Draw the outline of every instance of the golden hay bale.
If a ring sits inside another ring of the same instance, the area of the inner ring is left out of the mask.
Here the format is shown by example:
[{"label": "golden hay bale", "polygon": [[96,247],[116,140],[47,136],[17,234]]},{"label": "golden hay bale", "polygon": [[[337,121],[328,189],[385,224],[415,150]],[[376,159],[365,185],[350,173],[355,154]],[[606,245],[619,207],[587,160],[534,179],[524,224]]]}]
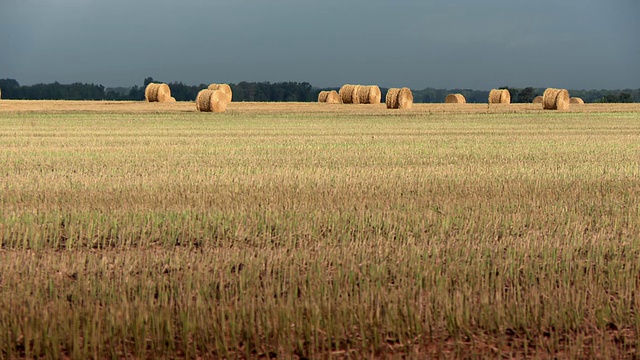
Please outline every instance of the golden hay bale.
[{"label": "golden hay bale", "polygon": [[171,92],[169,86],[163,83],[164,84],[149,83],[145,89],[145,98],[147,102],[166,102],[170,101],[171,96]]},{"label": "golden hay bale", "polygon": [[413,104],[413,97],[412,93],[410,89],[405,87],[400,90],[397,96],[397,108],[400,109],[411,109]]},{"label": "golden hay bale", "polygon": [[352,104],[353,102],[354,88],[355,90],[356,85],[346,84],[340,88],[339,92],[340,98],[342,103],[347,104]]},{"label": "golden hay bale", "polygon": [[396,108],[397,96],[401,89],[397,88],[389,88],[387,92],[385,100],[387,108],[392,109]]},{"label": "golden hay bale", "polygon": [[334,90],[328,91],[325,103],[337,104],[340,103],[340,97],[337,91]]},{"label": "golden hay bale", "polygon": [[229,102],[228,96],[221,90],[216,90],[202,89],[198,94],[196,100],[196,107],[198,111],[205,112],[224,112]]},{"label": "golden hay bale", "polygon": [[510,92],[506,89],[492,89],[489,94],[489,104],[510,104],[511,100]]},{"label": "golden hay bale", "polygon": [[542,104],[543,102],[543,96],[536,96],[533,101],[532,103],[535,104]]},{"label": "golden hay bale", "polygon": [[379,104],[381,99],[381,92],[379,87],[375,85],[369,85],[357,87],[357,94],[358,102],[362,104]]},{"label": "golden hay bale", "polygon": [[445,99],[445,103],[458,104],[464,104],[466,103],[466,99],[463,95],[458,93],[459,94],[449,94]]},{"label": "golden hay bale", "polygon": [[327,102],[327,98],[329,93],[329,91],[320,91],[319,95],[318,96],[318,101],[319,103],[323,103]]},{"label": "golden hay bale", "polygon": [[227,105],[230,101],[229,100],[229,96],[222,90],[213,90],[213,92],[210,96],[209,103],[210,107],[210,111],[219,113],[226,111]]},{"label": "golden hay bale", "polygon": [[156,102],[157,100],[157,96],[158,84],[152,83],[150,83],[146,86],[145,91],[145,98],[147,102]]},{"label": "golden hay bale", "polygon": [[557,110],[564,111],[569,109],[570,105],[570,97],[568,91],[565,89],[561,89],[549,88],[544,91],[543,97],[543,108],[546,110]]},{"label": "golden hay bale", "polygon": [[175,98],[174,97],[170,97],[168,101],[167,102],[173,103],[177,102]]},{"label": "golden hay bale", "polygon": [[580,105],[584,104],[584,100],[578,97],[571,97],[570,100],[570,104],[575,104]]},{"label": "golden hay bale", "polygon": [[210,112],[210,106],[211,96],[214,91],[214,90],[203,89],[197,94],[196,101],[196,108],[198,111],[205,112]]},{"label": "golden hay bale", "polygon": [[413,102],[413,97],[412,93],[410,89],[405,87],[406,88],[392,88],[388,90],[386,98],[386,102],[387,108],[392,109],[411,109]]},{"label": "golden hay bale", "polygon": [[351,96],[352,104],[359,104],[361,103],[359,95],[361,91],[364,86],[360,85],[354,85],[353,87]]},{"label": "golden hay bale", "polygon": [[158,85],[157,96],[157,101],[160,102],[166,102],[170,101],[171,97],[171,92],[169,86],[166,84],[160,84]]},{"label": "golden hay bale", "polygon": [[227,84],[210,84],[208,87],[209,90],[221,90],[222,92],[228,96],[229,102],[233,101],[232,100],[232,91],[231,87]]}]

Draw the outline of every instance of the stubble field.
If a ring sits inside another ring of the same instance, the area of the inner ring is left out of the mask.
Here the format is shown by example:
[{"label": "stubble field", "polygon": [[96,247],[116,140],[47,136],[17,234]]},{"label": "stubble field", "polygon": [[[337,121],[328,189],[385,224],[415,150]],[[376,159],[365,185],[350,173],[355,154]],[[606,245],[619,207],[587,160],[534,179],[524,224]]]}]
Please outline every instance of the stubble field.
[{"label": "stubble field", "polygon": [[640,105],[579,105],[564,113],[544,112],[535,105],[414,105],[414,109],[398,111],[370,105],[231,103],[225,114],[196,113],[194,103],[167,104],[1,100],[0,113],[0,358],[27,357],[76,358],[313,358],[464,357],[601,358],[635,356],[640,331],[640,185]]}]

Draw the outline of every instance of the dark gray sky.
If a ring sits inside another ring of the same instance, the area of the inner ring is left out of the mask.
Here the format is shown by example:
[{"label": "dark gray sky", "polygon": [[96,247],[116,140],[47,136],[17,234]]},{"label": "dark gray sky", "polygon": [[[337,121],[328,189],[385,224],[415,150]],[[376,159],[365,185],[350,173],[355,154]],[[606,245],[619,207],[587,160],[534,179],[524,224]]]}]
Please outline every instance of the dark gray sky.
[{"label": "dark gray sky", "polygon": [[22,84],[45,82],[89,82],[112,86],[140,85],[147,75],[163,81],[181,81],[187,84],[251,81],[307,81],[316,86],[339,86],[345,83],[377,84],[386,87],[392,86],[487,89],[499,86],[563,87],[573,89],[640,88],[640,0],[369,0],[365,1],[337,0],[310,1],[298,0],[0,0],[0,78],[14,78]]}]

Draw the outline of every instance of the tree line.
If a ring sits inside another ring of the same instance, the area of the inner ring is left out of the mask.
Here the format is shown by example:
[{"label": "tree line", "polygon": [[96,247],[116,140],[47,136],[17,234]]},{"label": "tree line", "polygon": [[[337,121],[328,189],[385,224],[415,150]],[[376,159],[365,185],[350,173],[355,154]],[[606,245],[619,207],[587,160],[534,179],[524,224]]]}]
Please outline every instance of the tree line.
[{"label": "tree line", "polygon": [[[22,85],[14,79],[0,79],[0,87],[3,99],[46,100],[94,100],[137,101],[144,100],[144,91],[147,84],[151,82],[161,82],[149,77],[143,80],[143,86],[107,88],[102,85],[81,83],[63,84],[56,82],[48,84]],[[317,88],[306,82],[241,82],[236,84],[228,84],[232,87],[234,101],[281,102],[310,102],[317,101],[318,93],[323,90],[339,90],[339,88]],[[488,91],[467,89],[442,89],[427,88],[420,90],[412,90],[415,103],[442,103],[447,95],[451,93],[462,93],[469,103],[486,103],[488,98]],[[640,89],[626,89],[624,90],[570,90],[571,96],[582,98],[587,103],[601,102],[610,103],[640,102]],[[199,91],[206,88],[209,84],[189,85],[178,82],[170,82],[172,96],[179,101],[193,101]],[[512,103],[531,103],[536,96],[542,95],[545,89],[529,87],[523,88],[505,87],[511,92]],[[383,100],[388,89],[381,88]]]}]

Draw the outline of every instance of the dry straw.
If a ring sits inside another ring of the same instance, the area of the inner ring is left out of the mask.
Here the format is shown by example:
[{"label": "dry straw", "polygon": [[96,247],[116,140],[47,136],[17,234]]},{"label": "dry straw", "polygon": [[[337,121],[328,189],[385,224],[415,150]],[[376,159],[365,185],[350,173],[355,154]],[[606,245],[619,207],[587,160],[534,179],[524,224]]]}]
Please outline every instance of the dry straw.
[{"label": "dry straw", "polygon": [[229,101],[228,95],[221,90],[216,90],[202,89],[198,94],[196,100],[196,109],[201,112],[224,112],[226,108]]},{"label": "dry straw", "polygon": [[511,100],[510,92],[506,89],[492,89],[489,94],[489,104],[510,104]]},{"label": "dry straw", "polygon": [[171,92],[169,87],[167,84],[163,84],[149,83],[145,89],[145,98],[147,102],[170,102],[172,97],[171,96]]},{"label": "dry straw", "polygon": [[561,89],[549,88],[544,91],[543,97],[543,108],[546,110],[557,110],[564,111],[569,109],[570,105],[570,97],[568,91],[565,89]]},{"label": "dry straw", "polygon": [[329,91],[321,91],[318,95],[318,102],[321,103],[325,103],[327,100],[327,96],[328,98]]},{"label": "dry straw", "polygon": [[464,104],[467,102],[466,101],[465,97],[461,94],[457,93],[458,94],[449,94],[445,99],[445,103],[452,104]]},{"label": "dry straw", "polygon": [[413,97],[412,93],[410,89],[405,87],[406,88],[392,88],[388,90],[386,97],[386,105],[388,109],[411,109],[413,102]]},{"label": "dry straw", "polygon": [[210,84],[208,87],[209,90],[221,90],[224,94],[228,96],[229,102],[233,101],[232,100],[232,91],[231,87],[227,84]]},{"label": "dry straw", "polygon": [[532,103],[535,104],[542,104],[543,102],[543,96],[536,96],[533,101]]},{"label": "dry straw", "polygon": [[584,100],[578,97],[571,97],[570,100],[570,104],[575,104],[580,105],[584,104]]}]

